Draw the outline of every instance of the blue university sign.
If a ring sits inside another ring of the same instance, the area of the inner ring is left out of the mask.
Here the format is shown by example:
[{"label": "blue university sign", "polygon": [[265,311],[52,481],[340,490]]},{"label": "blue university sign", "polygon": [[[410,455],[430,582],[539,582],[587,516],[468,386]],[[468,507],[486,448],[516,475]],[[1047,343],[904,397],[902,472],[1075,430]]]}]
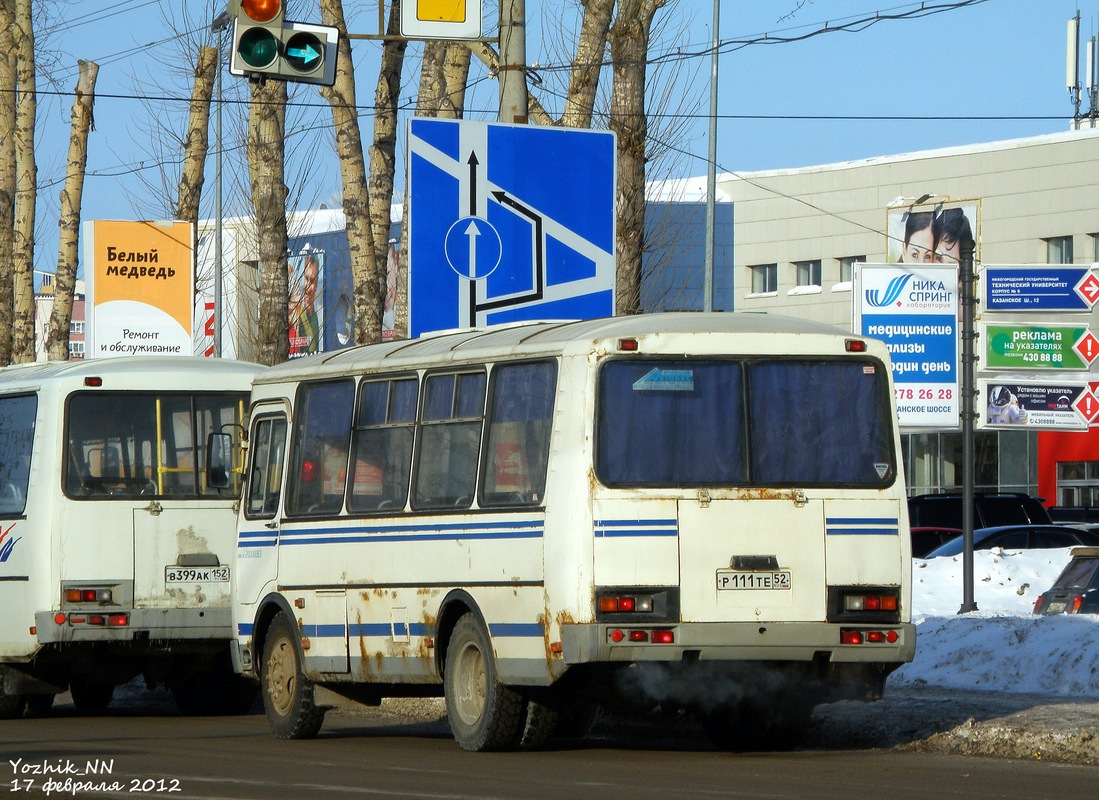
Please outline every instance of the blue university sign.
[{"label": "blue university sign", "polygon": [[409,198],[408,207],[409,329],[413,338],[429,331],[535,319],[583,319],[614,314],[615,247],[615,138],[610,132],[463,121],[414,118],[409,129]]},{"label": "blue university sign", "polygon": [[957,428],[959,421],[958,306],[957,266],[953,265],[923,264],[917,265],[896,264],[884,265],[857,264],[853,315],[855,333],[884,340],[890,351],[899,419],[901,426],[913,428]]}]

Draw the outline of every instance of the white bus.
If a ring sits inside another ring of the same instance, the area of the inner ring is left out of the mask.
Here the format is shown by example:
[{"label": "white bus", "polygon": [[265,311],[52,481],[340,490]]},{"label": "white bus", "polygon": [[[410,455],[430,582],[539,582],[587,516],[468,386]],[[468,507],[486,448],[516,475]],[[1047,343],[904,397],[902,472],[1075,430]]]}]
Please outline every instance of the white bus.
[{"label": "white bus", "polygon": [[461,747],[473,751],[537,746],[551,734],[584,734],[598,704],[627,704],[696,713],[714,741],[725,747],[755,746],[796,735],[815,704],[836,696],[879,696],[888,673],[913,656],[915,635],[910,620],[910,544],[889,360],[884,344],[818,324],[764,315],[691,313],[635,316],[568,323],[539,323],[457,332],[318,355],[264,370],[253,384],[248,471],[240,516],[233,605],[239,670],[259,679],[269,725],[283,739],[316,735],[326,709],[347,699],[376,704],[383,696],[444,696],[450,728]]},{"label": "white bus", "polygon": [[68,690],[77,709],[96,712],[110,704],[116,686],[143,675],[148,686],[167,685],[182,711],[196,713],[237,710],[249,704],[248,684],[233,673],[229,651],[232,638],[229,583],[233,562],[240,467],[218,478],[223,488],[210,487],[204,467],[208,434],[221,433],[240,439],[250,384],[259,365],[188,357],[127,357],[110,359],[19,365],[0,371],[0,719],[48,709],[58,694]]}]

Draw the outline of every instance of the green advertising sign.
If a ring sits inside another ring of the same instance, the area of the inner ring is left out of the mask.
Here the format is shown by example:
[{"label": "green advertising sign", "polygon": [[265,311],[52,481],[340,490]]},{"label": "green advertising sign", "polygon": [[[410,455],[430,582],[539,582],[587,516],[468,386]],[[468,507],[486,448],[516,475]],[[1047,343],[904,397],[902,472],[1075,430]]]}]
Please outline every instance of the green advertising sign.
[{"label": "green advertising sign", "polygon": [[985,362],[981,369],[1025,370],[1030,369],[1073,370],[1084,371],[1099,355],[1099,341],[1091,334],[1087,325],[1024,324],[990,325],[985,326]]}]

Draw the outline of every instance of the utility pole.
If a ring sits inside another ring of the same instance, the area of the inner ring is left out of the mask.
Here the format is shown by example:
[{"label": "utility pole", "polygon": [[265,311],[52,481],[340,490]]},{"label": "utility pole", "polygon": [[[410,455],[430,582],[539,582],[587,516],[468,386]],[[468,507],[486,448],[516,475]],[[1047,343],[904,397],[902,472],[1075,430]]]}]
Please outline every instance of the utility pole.
[{"label": "utility pole", "polygon": [[974,540],[975,436],[974,431],[975,415],[975,358],[974,354],[976,297],[974,267],[975,242],[971,238],[961,242],[959,274],[959,291],[962,310],[961,333],[962,350],[961,401],[962,427],[962,470],[963,602],[958,613],[966,613],[978,610],[974,598]]},{"label": "utility pole", "polygon": [[498,120],[502,123],[526,124],[528,120],[528,101],[526,79],[526,45],[525,0],[500,0],[500,20],[499,24],[500,46],[499,87],[500,94]]},{"label": "utility pole", "polygon": [[718,99],[719,34],[720,8],[720,0],[713,0],[713,16],[710,93],[710,111],[708,141],[707,201],[707,214],[705,232],[705,247],[703,277],[703,311],[713,311],[713,290],[715,262],[716,190],[716,154]]}]

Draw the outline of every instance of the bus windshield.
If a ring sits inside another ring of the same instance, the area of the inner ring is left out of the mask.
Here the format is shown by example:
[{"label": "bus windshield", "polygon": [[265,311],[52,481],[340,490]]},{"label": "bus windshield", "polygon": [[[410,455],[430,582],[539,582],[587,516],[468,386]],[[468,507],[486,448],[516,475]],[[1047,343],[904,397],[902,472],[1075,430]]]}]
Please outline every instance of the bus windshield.
[{"label": "bus windshield", "polygon": [[[240,394],[175,394],[90,392],[73,395],[68,403],[64,484],[66,494],[74,498],[192,497],[221,494],[221,490],[206,486],[204,468],[206,439],[210,432],[224,432],[241,421],[245,396]],[[234,469],[229,493],[236,494],[240,472]]]},{"label": "bus windshield", "polygon": [[619,360],[606,363],[600,375],[596,449],[596,470],[603,483],[620,486],[841,486],[879,488],[891,484],[896,477],[887,376],[879,363],[866,360]]}]

